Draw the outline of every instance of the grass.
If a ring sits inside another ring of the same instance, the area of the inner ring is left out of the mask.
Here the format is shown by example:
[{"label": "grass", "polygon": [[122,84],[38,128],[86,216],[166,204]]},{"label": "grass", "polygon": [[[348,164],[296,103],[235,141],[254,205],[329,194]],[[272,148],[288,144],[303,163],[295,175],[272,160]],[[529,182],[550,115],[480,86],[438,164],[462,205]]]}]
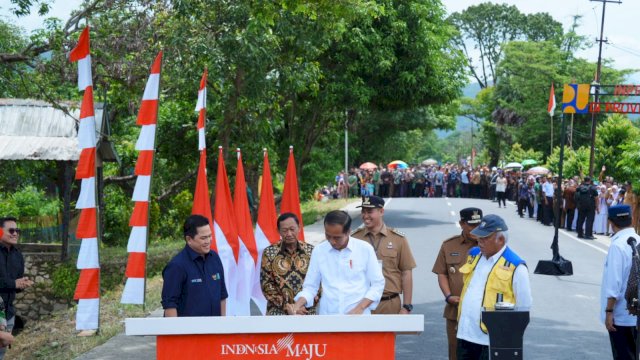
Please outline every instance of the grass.
[{"label": "grass", "polygon": [[[78,337],[75,328],[75,307],[60,312],[39,321],[29,322],[25,328],[16,338],[12,347],[8,352],[8,357],[14,359],[72,359],[104,343],[114,336],[124,331],[124,319],[128,317],[145,317],[152,311],[160,307],[160,301],[162,285],[162,275],[155,271],[156,275],[147,279],[147,289],[145,303],[145,311],[141,306],[119,304],[124,285],[118,285],[102,294],[100,310],[100,330],[96,336],[84,337]],[[304,224],[309,225],[321,220],[325,214],[330,211],[340,209],[357,200],[358,199],[339,199],[320,202],[311,200],[301,204]],[[184,245],[181,241],[171,242],[165,242],[149,247],[149,256],[169,251],[175,252]],[[102,248],[101,253],[101,261],[126,256],[126,248]]]},{"label": "grass", "polygon": [[303,220],[303,225],[310,225],[320,220],[329,212],[333,210],[337,210],[341,209],[345,207],[351,203],[358,200],[357,198],[353,198],[349,199],[332,199],[325,202],[312,200],[301,203],[301,208]]},{"label": "grass", "polygon": [[17,336],[12,347],[8,352],[8,356],[13,359],[72,359],[104,343],[114,336],[124,331],[124,318],[131,317],[144,317],[160,306],[160,296],[162,285],[162,279],[161,274],[147,280],[147,295],[145,301],[145,311],[139,305],[124,305],[120,303],[123,285],[102,295],[100,310],[100,331],[96,336],[84,337],[78,337],[75,328],[75,307],[56,314],[49,318],[37,322],[29,323],[25,329]]}]

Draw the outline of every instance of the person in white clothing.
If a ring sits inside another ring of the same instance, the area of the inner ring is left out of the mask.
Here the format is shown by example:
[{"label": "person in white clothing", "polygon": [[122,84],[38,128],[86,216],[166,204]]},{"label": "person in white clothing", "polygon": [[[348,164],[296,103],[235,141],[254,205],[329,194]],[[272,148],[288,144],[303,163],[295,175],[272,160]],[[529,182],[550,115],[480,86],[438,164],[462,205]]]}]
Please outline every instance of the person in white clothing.
[{"label": "person in white clothing", "polygon": [[498,300],[514,304],[520,310],[529,310],[532,303],[530,284],[526,264],[517,254],[506,245],[508,238],[508,227],[502,218],[496,215],[486,215],[478,226],[470,234],[478,239],[478,246],[470,250],[466,263],[458,271],[463,274],[464,283],[458,310],[457,353],[458,360],[484,360],[489,358],[489,336],[487,328],[481,320],[481,313],[483,308],[493,308]]},{"label": "person in white clothing", "polygon": [[496,189],[496,194],[499,206],[499,207],[503,206],[506,207],[506,196],[507,180],[502,172],[500,172],[496,180],[496,185],[495,183]]},{"label": "person in white clothing", "polygon": [[318,305],[318,315],[350,314],[354,315],[363,314],[370,314],[377,306],[382,296],[385,284],[381,265],[378,261],[373,248],[369,243],[350,237],[351,217],[344,211],[336,210],[328,213],[325,217],[324,222],[326,240],[315,247],[312,253],[309,267],[304,281],[303,288],[295,297],[293,314],[306,314],[306,308],[311,306],[320,286],[322,286],[322,296]]},{"label": "person in white clothing", "polygon": [[603,235],[607,233],[608,224],[607,215],[608,211],[607,197],[608,199],[607,189],[605,185],[600,185],[599,190],[597,201],[597,205],[593,228],[593,233]]},{"label": "person in white clothing", "polygon": [[628,313],[625,296],[628,279],[632,264],[632,248],[627,242],[629,238],[634,238],[637,244],[640,243],[640,237],[636,234],[632,224],[631,208],[627,205],[619,205],[609,208],[608,219],[614,233],[609,248],[604,266],[601,289],[601,299],[600,316],[608,332],[613,356],[614,359],[636,359],[636,345],[635,341],[637,333],[637,317]]}]

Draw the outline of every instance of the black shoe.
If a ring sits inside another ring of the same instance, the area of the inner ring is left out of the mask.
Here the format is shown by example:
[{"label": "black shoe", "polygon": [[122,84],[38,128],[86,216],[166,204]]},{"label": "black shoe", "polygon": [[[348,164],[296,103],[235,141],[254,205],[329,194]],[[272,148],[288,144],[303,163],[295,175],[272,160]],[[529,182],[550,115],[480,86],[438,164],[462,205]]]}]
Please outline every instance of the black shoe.
[{"label": "black shoe", "polygon": [[584,239],[584,236],[582,234],[578,234],[577,237],[581,239]]},{"label": "black shoe", "polygon": [[590,240],[594,240],[597,239],[593,236],[585,236],[584,239]]}]

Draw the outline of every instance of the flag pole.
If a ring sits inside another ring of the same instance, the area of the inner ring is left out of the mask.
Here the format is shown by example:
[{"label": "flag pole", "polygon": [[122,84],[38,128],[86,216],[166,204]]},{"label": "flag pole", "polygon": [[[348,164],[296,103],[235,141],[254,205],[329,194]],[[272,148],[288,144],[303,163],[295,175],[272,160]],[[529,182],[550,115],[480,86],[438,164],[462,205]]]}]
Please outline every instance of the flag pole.
[{"label": "flag pole", "polygon": [[553,115],[550,115],[551,122],[550,137],[550,154],[552,154],[553,150]]}]

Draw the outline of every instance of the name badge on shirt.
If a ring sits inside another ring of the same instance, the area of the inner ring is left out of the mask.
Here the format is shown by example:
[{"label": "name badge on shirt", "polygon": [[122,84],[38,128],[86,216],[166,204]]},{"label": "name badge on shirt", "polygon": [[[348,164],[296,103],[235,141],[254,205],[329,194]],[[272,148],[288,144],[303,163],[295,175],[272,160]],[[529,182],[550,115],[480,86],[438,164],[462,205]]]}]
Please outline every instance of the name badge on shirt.
[{"label": "name badge on shirt", "polygon": [[450,256],[457,256],[461,255],[457,252],[452,252],[454,253],[450,253]]},{"label": "name badge on shirt", "polygon": [[213,274],[212,277],[213,280],[216,281],[221,279],[221,275],[220,277],[219,273],[215,273],[217,274]]},{"label": "name badge on shirt", "polygon": [[196,279],[192,279],[191,282],[192,283],[202,283],[202,279],[200,278]]}]

